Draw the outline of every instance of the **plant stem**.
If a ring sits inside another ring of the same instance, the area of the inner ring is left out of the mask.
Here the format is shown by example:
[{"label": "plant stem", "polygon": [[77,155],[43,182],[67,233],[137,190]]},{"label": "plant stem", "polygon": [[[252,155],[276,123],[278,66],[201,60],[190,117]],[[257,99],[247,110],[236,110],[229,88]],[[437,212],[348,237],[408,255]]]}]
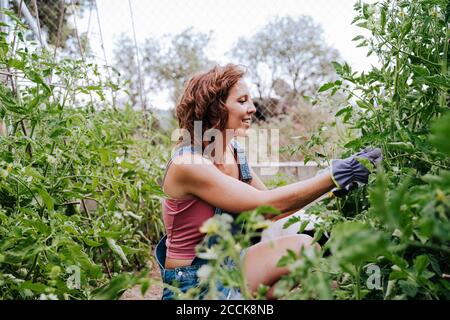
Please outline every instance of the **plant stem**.
[{"label": "plant stem", "polygon": [[411,242],[410,245],[414,247],[435,250],[439,252],[445,252],[448,254],[450,254],[450,249],[448,246],[444,246],[429,244],[423,244],[419,242]]},{"label": "plant stem", "polygon": [[[34,193],[25,182],[24,182],[19,178],[11,174],[10,175],[11,177],[21,184],[28,190],[35,200],[38,205],[39,205],[39,202]],[[44,205],[43,203],[42,205]]]},{"label": "plant stem", "polygon": [[35,266],[36,268],[37,261],[39,254],[39,252],[36,254],[31,267],[29,271],[25,277],[24,279],[25,281],[28,280],[34,270]]},{"label": "plant stem", "polygon": [[[448,47],[449,40],[450,34],[450,29],[448,23],[447,25],[447,29],[444,46],[442,58],[441,72],[444,77],[446,77],[448,73],[447,67]],[[447,94],[447,90],[446,88],[442,88],[439,99],[439,104],[441,108],[445,108],[446,106]]]}]

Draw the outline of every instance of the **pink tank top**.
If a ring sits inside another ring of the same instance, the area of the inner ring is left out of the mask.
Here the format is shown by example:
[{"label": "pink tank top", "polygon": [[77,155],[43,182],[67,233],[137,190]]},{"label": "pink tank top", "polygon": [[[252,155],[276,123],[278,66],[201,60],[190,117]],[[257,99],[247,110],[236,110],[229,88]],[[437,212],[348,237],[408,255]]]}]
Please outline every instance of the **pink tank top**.
[{"label": "pink tank top", "polygon": [[[199,198],[196,197],[192,199],[178,199],[168,198],[163,200],[162,207],[163,219],[165,226],[167,236],[166,245],[167,248],[166,257],[177,259],[193,259],[196,255],[195,248],[203,239],[205,235],[200,232],[200,228],[206,220],[214,216],[216,208],[207,203]],[[239,178],[242,182],[250,183],[252,178],[250,172],[243,149],[241,149],[237,141],[233,141],[235,157],[239,164],[240,177]],[[167,165],[166,173],[173,160],[173,157]],[[165,176],[162,183],[164,185]],[[221,212],[223,210],[217,209]]]},{"label": "pink tank top", "polygon": [[165,199],[163,202],[163,220],[166,228],[167,238],[166,243],[167,251],[166,256],[170,258],[179,259],[192,259],[196,256],[195,248],[202,240],[204,236],[199,230],[202,224],[208,219],[214,216],[214,209],[215,208],[198,198],[185,200],[183,199]]},{"label": "pink tank top", "polygon": [[[190,199],[178,199],[168,198],[163,200],[162,207],[163,220],[166,230],[167,237],[166,244],[167,249],[166,256],[175,259],[193,259],[196,255],[195,248],[202,240],[205,235],[199,230],[203,223],[208,219],[214,216],[215,208],[197,197]],[[166,173],[172,161],[171,159],[166,167]]]}]

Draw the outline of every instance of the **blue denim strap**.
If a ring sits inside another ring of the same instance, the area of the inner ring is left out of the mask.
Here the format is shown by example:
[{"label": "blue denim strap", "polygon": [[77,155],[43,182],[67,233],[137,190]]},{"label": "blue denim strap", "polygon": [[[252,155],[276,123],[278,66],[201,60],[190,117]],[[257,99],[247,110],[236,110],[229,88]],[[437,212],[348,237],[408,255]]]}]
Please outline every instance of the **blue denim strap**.
[{"label": "blue denim strap", "polygon": [[190,146],[182,146],[174,151],[170,161],[167,163],[161,186],[163,185],[167,174],[168,168],[172,161],[178,156],[180,156],[186,153],[198,153],[202,154],[200,149],[198,147]]},{"label": "blue denim strap", "polygon": [[231,143],[232,143],[234,149],[237,156],[237,160],[240,172],[240,180],[247,183],[250,183],[252,179],[252,175],[251,175],[245,152],[246,151],[242,148],[237,140],[233,139]]},{"label": "blue denim strap", "polygon": [[[167,235],[164,235],[159,241],[154,250],[154,254],[155,256],[161,272],[162,277],[164,280],[165,274],[165,270],[166,272],[165,266],[167,247],[166,248]],[[191,264],[191,266],[199,266],[204,264],[207,263],[207,260],[201,259],[197,257],[195,257]]]},{"label": "blue denim strap", "polygon": [[164,235],[159,241],[154,250],[154,254],[155,256],[161,272],[162,279],[166,278],[165,277],[165,268],[166,252],[167,248],[166,247],[166,243],[167,235]]},{"label": "blue denim strap", "polygon": [[[239,177],[240,181],[247,183],[251,182],[252,178],[249,167],[246,157],[245,150],[242,148],[237,140],[233,139],[231,142],[237,159],[239,170]],[[242,231],[243,226],[233,221],[231,226],[231,230],[232,234],[236,234]],[[212,246],[217,240],[217,236],[214,236],[209,239],[208,246]],[[226,213],[225,210],[215,207],[215,214],[221,214]],[[231,214],[235,221],[238,215],[234,214]]]},{"label": "blue denim strap", "polygon": [[172,160],[177,156],[179,156],[185,153],[202,153],[201,148],[197,147],[190,145],[192,146],[184,146],[177,149],[176,149],[174,153],[173,152]]}]

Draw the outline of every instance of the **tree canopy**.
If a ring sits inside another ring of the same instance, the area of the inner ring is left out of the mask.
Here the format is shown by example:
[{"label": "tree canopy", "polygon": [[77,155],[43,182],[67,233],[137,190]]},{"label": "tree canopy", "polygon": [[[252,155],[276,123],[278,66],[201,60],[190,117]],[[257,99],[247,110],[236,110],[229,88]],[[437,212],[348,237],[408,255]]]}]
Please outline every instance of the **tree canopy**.
[{"label": "tree canopy", "polygon": [[249,74],[258,91],[259,98],[269,98],[274,94],[280,96],[290,91],[296,95],[308,95],[315,92],[320,84],[333,80],[336,76],[331,61],[339,58],[338,52],[326,44],[323,38],[323,30],[310,16],[300,16],[296,18],[285,16],[272,19],[255,34],[251,36],[239,38],[231,50],[231,56],[239,62],[249,67]]}]

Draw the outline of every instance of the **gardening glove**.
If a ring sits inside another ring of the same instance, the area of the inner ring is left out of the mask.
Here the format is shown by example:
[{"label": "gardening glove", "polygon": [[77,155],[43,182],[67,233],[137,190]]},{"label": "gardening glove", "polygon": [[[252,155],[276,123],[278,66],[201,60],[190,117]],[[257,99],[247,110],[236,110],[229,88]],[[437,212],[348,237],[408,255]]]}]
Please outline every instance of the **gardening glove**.
[{"label": "gardening glove", "polygon": [[[351,184],[353,184],[353,188],[357,186],[352,183],[361,184],[367,184],[370,171],[361,163],[356,158],[364,158],[370,161],[371,164],[375,166],[383,159],[381,150],[378,148],[367,147],[361,151],[345,159],[332,160],[331,165],[331,175],[337,189],[345,189],[348,193],[352,188]],[[342,191],[343,194],[346,191]]]},{"label": "gardening glove", "polygon": [[[351,191],[355,189],[359,186],[357,182],[352,182],[352,183],[341,189],[340,189],[336,187],[331,190],[328,195],[331,197],[333,196],[338,197],[343,197],[349,193]],[[319,175],[326,172],[326,173],[330,172],[330,168],[328,167],[318,171],[316,175]]]}]

